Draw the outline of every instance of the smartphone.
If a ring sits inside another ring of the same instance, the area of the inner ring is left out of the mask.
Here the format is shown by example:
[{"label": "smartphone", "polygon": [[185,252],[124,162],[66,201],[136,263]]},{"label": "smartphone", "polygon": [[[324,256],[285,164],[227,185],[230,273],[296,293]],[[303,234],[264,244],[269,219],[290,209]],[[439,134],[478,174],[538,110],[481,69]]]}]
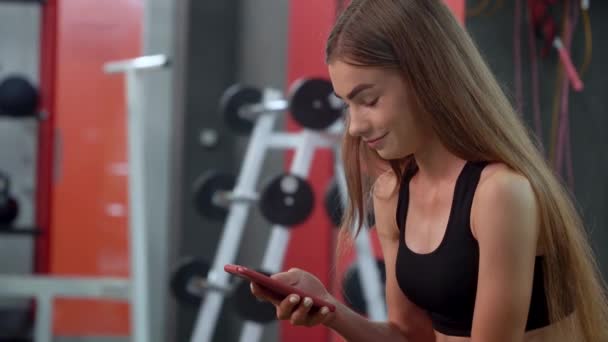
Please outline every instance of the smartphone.
[{"label": "smartphone", "polygon": [[335,311],[335,305],[307,293],[297,288],[287,285],[269,277],[266,275],[241,265],[227,264],[223,268],[227,272],[258,284],[267,289],[281,296],[284,298],[291,294],[296,294],[303,298],[308,297],[313,300],[313,308],[319,309],[324,306],[328,307],[331,313]]}]

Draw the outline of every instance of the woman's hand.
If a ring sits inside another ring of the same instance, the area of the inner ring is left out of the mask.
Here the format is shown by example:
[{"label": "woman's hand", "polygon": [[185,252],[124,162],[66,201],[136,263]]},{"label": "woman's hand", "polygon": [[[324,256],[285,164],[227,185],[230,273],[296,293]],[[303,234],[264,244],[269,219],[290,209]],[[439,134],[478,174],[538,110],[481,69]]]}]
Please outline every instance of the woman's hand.
[{"label": "woman's hand", "polygon": [[[260,285],[255,283],[251,283],[251,292],[258,298],[270,302],[275,306],[277,314],[277,318],[281,320],[289,320],[293,325],[310,326],[327,323],[332,320],[335,315],[335,312],[330,312],[328,308],[324,306],[320,308],[312,308],[312,299],[307,297],[303,298],[296,294],[292,294],[282,299],[278,297],[273,293]],[[271,277],[288,285],[299,289],[311,295],[332,303],[337,301],[332,297],[318,278],[308,272],[295,268],[293,268],[288,271],[272,275]]]}]

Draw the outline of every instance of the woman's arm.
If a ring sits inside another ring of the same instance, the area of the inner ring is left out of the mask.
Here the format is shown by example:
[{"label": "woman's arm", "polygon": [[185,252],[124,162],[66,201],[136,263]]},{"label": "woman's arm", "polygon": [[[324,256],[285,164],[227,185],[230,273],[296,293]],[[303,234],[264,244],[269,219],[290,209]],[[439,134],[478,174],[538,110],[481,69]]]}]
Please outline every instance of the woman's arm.
[{"label": "woman's arm", "polygon": [[471,226],[479,244],[480,254],[478,284],[472,332],[472,341],[477,342],[485,341],[506,342],[523,341],[531,296],[535,260],[539,231],[539,223],[536,201],[532,187],[526,178],[500,165],[485,168],[490,172],[485,179],[480,182],[471,213]]},{"label": "woman's arm", "polygon": [[334,319],[326,324],[350,342],[386,341],[431,342],[436,340],[430,319],[426,313],[410,301],[402,292],[397,282],[395,272],[395,264],[399,242],[399,232],[395,221],[396,207],[398,196],[392,191],[396,183],[395,177],[390,171],[379,177],[375,185],[373,197],[375,214],[376,226],[386,267],[386,298],[388,314],[388,322],[372,322],[352,311],[343,305],[338,305]]}]

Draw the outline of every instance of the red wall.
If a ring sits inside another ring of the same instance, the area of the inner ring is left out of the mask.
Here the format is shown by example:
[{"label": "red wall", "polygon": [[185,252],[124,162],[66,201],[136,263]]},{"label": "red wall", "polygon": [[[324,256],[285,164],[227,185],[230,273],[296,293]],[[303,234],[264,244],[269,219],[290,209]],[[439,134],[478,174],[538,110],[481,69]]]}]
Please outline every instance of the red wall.
[{"label": "red wall", "polygon": [[[292,267],[299,267],[310,271],[326,284],[330,282],[331,277],[330,268],[332,264],[333,248],[333,238],[331,232],[331,226],[323,207],[319,194],[323,194],[329,180],[332,176],[333,172],[332,154],[327,150],[316,152],[310,172],[309,178],[317,195],[317,200],[311,217],[307,222],[292,230],[291,238],[284,265],[285,269]],[[328,77],[323,57],[325,39],[335,18],[335,5],[334,1],[318,0],[308,0],[306,1],[290,1],[289,17],[287,76],[288,85],[302,77]],[[281,326],[281,340],[297,342],[320,341],[328,341],[329,331],[323,327],[309,328],[294,327],[283,322]],[[297,125],[288,118],[287,130],[297,130]],[[288,153],[287,168],[291,160],[292,154]]]},{"label": "red wall", "polygon": [[[56,135],[60,143],[56,155],[59,172],[52,185],[51,200],[49,268],[51,273],[59,275],[114,276],[125,277],[129,275],[129,261],[126,195],[127,187],[126,176],[111,172],[112,164],[124,163],[126,158],[125,109],[123,78],[104,74],[102,69],[105,62],[140,56],[143,0],[86,1],[78,0],[56,0],[57,18],[56,55],[48,58],[55,58],[54,106]],[[124,335],[129,333],[129,319],[128,304],[103,301],[61,299],[56,301],[54,333],[60,335]],[[123,207],[116,217],[108,214],[108,206],[113,203]]]}]

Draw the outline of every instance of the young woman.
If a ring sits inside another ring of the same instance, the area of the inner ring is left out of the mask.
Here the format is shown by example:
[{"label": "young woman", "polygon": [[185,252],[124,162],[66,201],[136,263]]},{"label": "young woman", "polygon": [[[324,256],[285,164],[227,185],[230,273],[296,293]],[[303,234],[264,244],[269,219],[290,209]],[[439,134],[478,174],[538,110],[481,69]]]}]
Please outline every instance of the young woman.
[{"label": "young woman", "polygon": [[335,92],[345,102],[347,130],[343,143],[343,154],[350,200],[341,231],[348,232],[368,208],[366,197],[372,197],[376,222],[386,266],[386,296],[389,322],[372,322],[355,313],[332,297],[316,277],[303,270],[295,269],[272,276],[335,303],[338,310],[329,314],[326,309],[310,312],[310,299],[292,295],[279,302],[255,283],[251,285],[253,294],[276,305],[278,319],[289,319],[293,324],[310,326],[324,324],[350,341],[435,341],[440,342],[565,341],[608,341],[606,294],[580,219],[570,195],[550,168],[486,65],[471,39],[440,0],[353,0],[338,20],[327,42],[326,58]]}]

